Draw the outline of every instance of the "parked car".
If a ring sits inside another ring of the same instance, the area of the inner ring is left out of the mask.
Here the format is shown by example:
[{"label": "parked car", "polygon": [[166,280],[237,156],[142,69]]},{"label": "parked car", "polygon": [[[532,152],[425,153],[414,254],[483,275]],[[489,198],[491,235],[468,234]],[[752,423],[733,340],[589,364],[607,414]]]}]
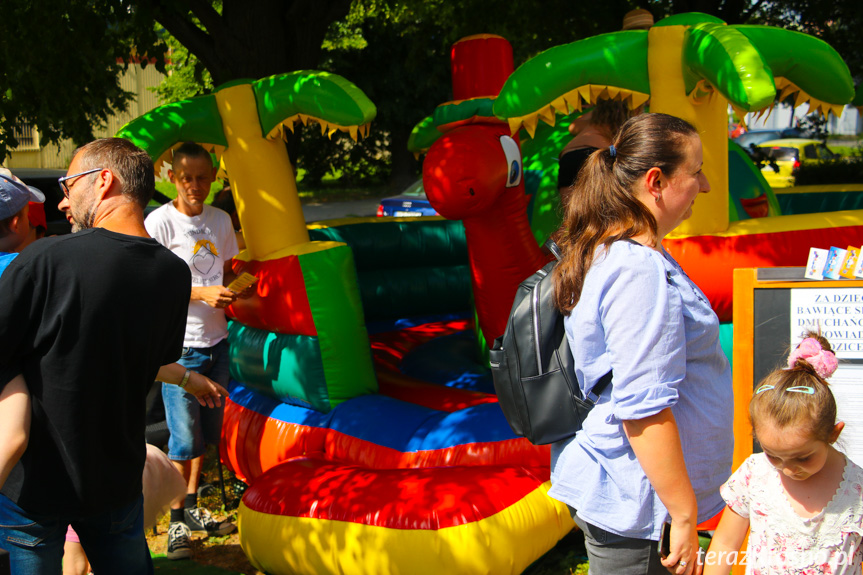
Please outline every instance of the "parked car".
[{"label": "parked car", "polygon": [[787,128],[783,129],[758,129],[749,131],[731,140],[748,151],[751,144],[759,145],[764,142],[777,139],[786,138],[800,138],[806,136],[799,128]]},{"label": "parked car", "polygon": [[396,196],[382,199],[377,211],[377,216],[409,217],[430,216],[438,215],[426,196],[423,187],[422,178],[412,184],[400,194]]},{"label": "parked car", "polygon": [[767,141],[757,145],[758,150],[762,151],[761,171],[770,186],[775,188],[795,186],[796,177],[799,167],[803,164],[835,159],[839,156],[834,153],[824,144],[818,140],[795,138],[787,138]]}]

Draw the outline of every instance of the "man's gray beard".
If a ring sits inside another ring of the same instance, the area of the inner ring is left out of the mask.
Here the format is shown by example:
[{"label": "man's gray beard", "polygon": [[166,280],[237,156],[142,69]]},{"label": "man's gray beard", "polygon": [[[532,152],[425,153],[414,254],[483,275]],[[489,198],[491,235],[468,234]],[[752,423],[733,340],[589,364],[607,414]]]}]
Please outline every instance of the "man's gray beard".
[{"label": "man's gray beard", "polygon": [[72,223],[72,233],[87,229],[91,229],[94,227],[96,211],[95,206],[91,206],[83,215],[82,221],[79,222],[78,219],[73,216]]}]

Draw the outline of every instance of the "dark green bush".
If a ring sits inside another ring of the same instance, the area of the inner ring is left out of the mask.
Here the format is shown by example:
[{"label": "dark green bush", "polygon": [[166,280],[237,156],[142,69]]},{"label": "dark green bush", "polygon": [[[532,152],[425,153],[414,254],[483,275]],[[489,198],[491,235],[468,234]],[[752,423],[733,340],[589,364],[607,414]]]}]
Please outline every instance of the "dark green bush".
[{"label": "dark green bush", "polygon": [[863,157],[858,153],[852,156],[845,158],[801,165],[796,180],[796,185],[836,184],[857,183],[863,183]]},{"label": "dark green bush", "polygon": [[301,151],[298,158],[298,167],[306,170],[302,184],[306,186],[317,186],[327,173],[338,175],[340,184],[350,186],[370,186],[383,184],[388,180],[391,170],[391,156],[388,150],[389,142],[388,135],[376,129],[373,123],[369,136],[360,138],[355,143],[348,134],[337,132],[330,139],[326,134],[322,134],[318,124],[310,122],[308,126],[301,128]]}]

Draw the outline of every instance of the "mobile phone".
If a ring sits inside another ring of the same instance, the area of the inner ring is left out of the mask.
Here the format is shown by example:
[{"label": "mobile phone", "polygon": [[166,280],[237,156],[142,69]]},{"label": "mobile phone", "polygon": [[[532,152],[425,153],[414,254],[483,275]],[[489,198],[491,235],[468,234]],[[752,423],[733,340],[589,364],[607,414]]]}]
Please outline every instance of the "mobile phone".
[{"label": "mobile phone", "polygon": [[670,553],[671,524],[672,523],[666,521],[663,526],[658,545],[658,550],[660,557],[664,559],[667,558]]}]

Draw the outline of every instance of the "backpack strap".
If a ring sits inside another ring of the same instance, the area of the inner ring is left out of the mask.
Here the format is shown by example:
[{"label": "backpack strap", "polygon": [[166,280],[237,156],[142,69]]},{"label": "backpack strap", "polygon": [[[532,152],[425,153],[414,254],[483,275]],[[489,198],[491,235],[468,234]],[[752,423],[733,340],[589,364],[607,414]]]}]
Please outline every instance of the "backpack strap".
[{"label": "backpack strap", "polygon": [[589,391],[585,393],[585,398],[591,405],[595,405],[604,389],[611,383],[613,373],[610,369],[605,375],[603,375]]},{"label": "backpack strap", "polygon": [[[611,382],[613,373],[610,369],[606,374],[602,376],[590,390],[585,394],[585,398],[592,406],[598,401],[600,395]],[[552,238],[548,238],[544,245],[555,258],[560,261],[562,257],[562,253],[559,247]],[[642,245],[632,240],[628,240],[637,245]]]},{"label": "backpack strap", "polygon": [[560,248],[552,238],[548,238],[544,244],[545,248],[549,250],[556,259],[556,260],[561,261],[562,255]]}]

